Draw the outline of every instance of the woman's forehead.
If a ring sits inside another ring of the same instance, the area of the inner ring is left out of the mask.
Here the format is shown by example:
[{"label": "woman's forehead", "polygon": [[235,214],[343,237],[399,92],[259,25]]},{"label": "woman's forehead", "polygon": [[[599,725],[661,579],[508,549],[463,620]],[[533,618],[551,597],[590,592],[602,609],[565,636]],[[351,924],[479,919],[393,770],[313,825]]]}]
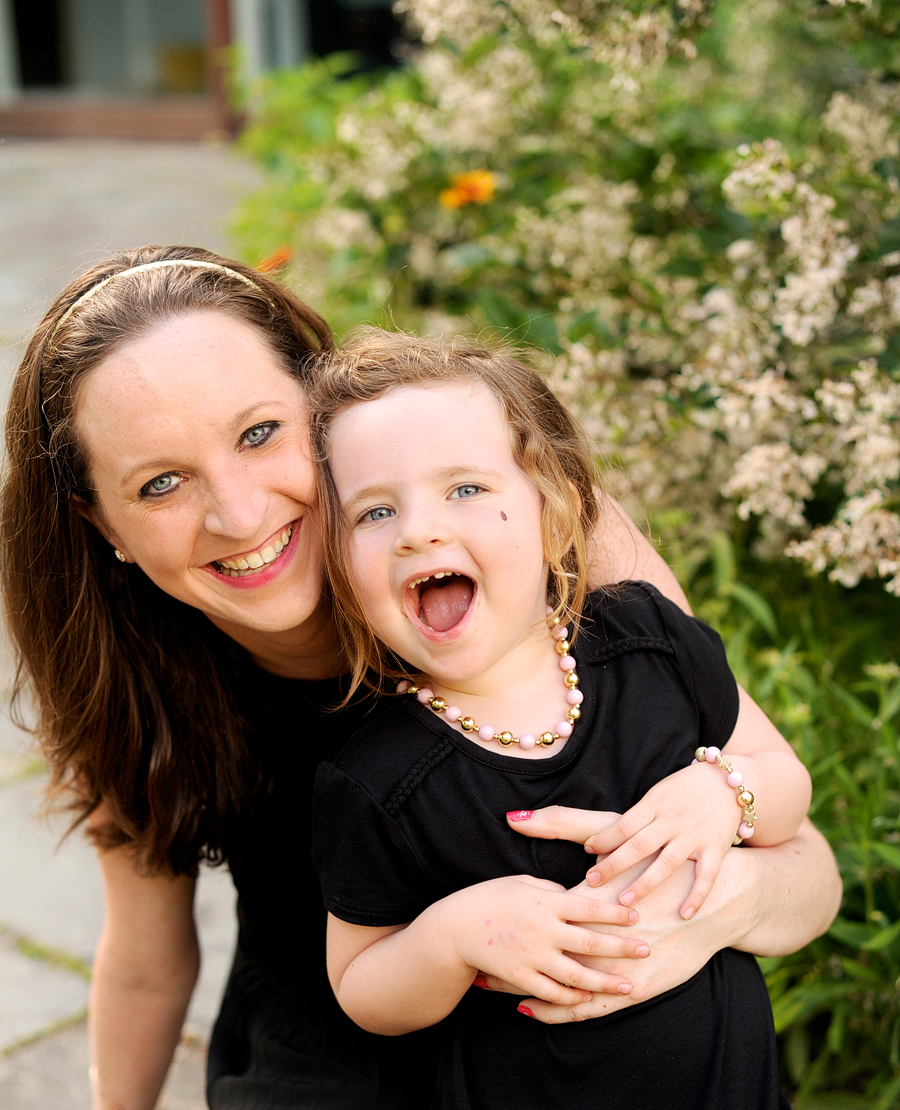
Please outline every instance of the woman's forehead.
[{"label": "woman's forehead", "polygon": [[82,384],[75,406],[75,427],[92,461],[115,460],[117,470],[126,458],[129,466],[139,465],[141,458],[184,454],[190,444],[212,434],[237,435],[256,420],[294,417],[307,411],[301,386],[255,329],[220,313],[198,313],[168,321],[118,349],[89,373]]}]

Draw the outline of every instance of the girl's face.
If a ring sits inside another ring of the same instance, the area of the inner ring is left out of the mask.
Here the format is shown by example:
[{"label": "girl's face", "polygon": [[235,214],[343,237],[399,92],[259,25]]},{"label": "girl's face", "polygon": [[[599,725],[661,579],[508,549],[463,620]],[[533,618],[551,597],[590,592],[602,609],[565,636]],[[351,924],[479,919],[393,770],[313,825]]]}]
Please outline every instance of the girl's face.
[{"label": "girl's face", "polygon": [[89,374],[80,389],[75,416],[76,428],[88,457],[97,502],[85,512],[104,535],[162,590],[205,613],[218,626],[241,642],[244,630],[271,635],[299,627],[313,614],[321,600],[322,565],[319,532],[312,515],[315,485],[307,435],[307,415],[301,389],[256,330],[219,312],[198,312],[169,320],[116,351]]},{"label": "girl's face", "polygon": [[483,678],[487,688],[512,666],[525,665],[531,651],[546,651],[547,570],[542,549],[540,493],[512,457],[508,428],[495,396],[481,383],[455,383],[433,387],[400,387],[373,401],[352,406],[337,417],[331,431],[331,470],[350,534],[349,547],[352,575],[360,600],[377,635],[404,659],[445,686]]}]

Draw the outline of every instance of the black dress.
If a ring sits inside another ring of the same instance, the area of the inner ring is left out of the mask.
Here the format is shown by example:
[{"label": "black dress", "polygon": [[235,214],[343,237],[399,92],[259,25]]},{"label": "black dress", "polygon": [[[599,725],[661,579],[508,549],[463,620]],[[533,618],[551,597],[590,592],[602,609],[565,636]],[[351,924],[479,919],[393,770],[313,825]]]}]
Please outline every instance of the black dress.
[{"label": "black dress", "polygon": [[339,680],[314,683],[277,678],[248,664],[237,684],[240,713],[250,725],[250,741],[271,787],[259,799],[255,821],[242,824],[228,857],[238,894],[239,938],[235,960],[209,1050],[207,1098],[215,1110],[422,1110],[435,1079],[437,1029],[401,1038],[378,1037],[358,1029],[337,1007],[325,973],[325,917],[316,874],[310,863],[310,803],[315,768],[322,759],[336,754],[364,719],[361,709],[327,712],[342,696]]},{"label": "black dress", "polygon": [[[328,909],[343,920],[368,927],[411,922],[427,905],[467,885],[500,876],[525,873],[573,886],[585,876],[586,858],[580,844],[526,838],[507,828],[505,812],[554,804],[624,812],[664,777],[688,765],[698,744],[722,746],[731,736],[738,714],[738,693],[718,636],[644,584],[628,584],[609,596],[592,596],[575,649],[584,700],[576,731],[558,754],[538,761],[506,756],[500,746],[470,741],[412,698],[392,699],[331,762],[320,767],[314,804],[314,852]],[[519,1110],[523,1107],[601,1110],[775,1110],[784,1104],[777,1086],[774,1029],[765,985],[753,956],[726,949],[686,983],[650,1001],[583,1023],[548,1026],[517,1013],[514,999],[472,988],[442,1030],[440,1072],[430,1105],[447,1110]]]}]

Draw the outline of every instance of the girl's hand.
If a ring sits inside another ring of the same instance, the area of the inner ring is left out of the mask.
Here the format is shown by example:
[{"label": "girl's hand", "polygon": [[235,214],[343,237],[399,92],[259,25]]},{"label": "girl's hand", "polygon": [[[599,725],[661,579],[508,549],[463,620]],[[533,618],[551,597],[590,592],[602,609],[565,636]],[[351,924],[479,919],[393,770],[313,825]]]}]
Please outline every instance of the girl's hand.
[{"label": "girl's hand", "polygon": [[742,812],[736,801],[735,789],[729,787],[721,770],[708,764],[697,764],[682,769],[653,786],[641,800],[606,829],[590,837],[585,843],[586,850],[605,857],[587,872],[587,883],[595,887],[607,882],[644,860],[653,860],[627,886],[619,896],[620,904],[630,907],[670,877],[688,860],[695,861],[695,876],[689,893],[679,909],[685,921],[691,918],[703,904],[717,877],[725,854],[731,846]]},{"label": "girl's hand", "polygon": [[642,958],[649,955],[649,946],[638,938],[595,931],[591,926],[628,927],[638,921],[637,912],[612,901],[592,897],[586,887],[584,893],[570,893],[558,884],[528,876],[511,876],[484,882],[448,897],[442,904],[442,914],[452,914],[449,928],[457,958],[472,969],[476,969],[511,988],[514,993],[530,995],[555,1004],[574,1005],[591,1000],[593,993],[628,995],[632,985],[625,976],[585,966],[574,957],[619,958]]}]

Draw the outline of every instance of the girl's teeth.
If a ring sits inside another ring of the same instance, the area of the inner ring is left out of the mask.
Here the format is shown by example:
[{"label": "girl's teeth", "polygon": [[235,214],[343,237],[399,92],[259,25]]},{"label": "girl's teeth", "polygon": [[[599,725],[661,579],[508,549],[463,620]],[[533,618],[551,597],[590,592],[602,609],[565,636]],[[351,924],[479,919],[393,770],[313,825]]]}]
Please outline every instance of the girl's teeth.
[{"label": "girl's teeth", "polygon": [[258,569],[264,565],[264,561],[260,554],[255,552],[248,556],[247,561],[249,568],[254,569]]}]

